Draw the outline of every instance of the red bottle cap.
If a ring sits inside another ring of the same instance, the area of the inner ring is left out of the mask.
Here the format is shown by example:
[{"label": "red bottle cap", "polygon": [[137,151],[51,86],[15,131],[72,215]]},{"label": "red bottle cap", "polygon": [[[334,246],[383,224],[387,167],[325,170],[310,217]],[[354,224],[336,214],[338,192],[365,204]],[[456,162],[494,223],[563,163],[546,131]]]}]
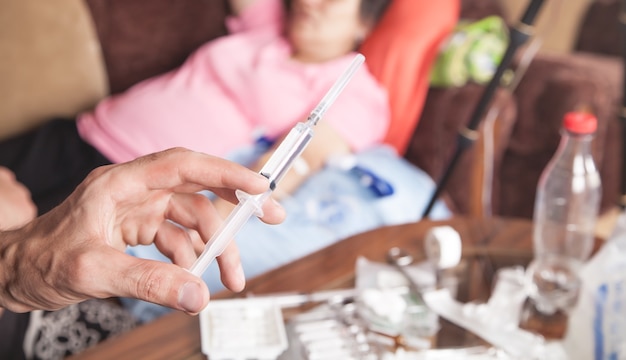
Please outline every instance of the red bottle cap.
[{"label": "red bottle cap", "polygon": [[573,133],[580,134],[591,134],[595,132],[597,128],[597,118],[593,114],[585,112],[569,112],[564,115],[563,125],[565,129]]}]

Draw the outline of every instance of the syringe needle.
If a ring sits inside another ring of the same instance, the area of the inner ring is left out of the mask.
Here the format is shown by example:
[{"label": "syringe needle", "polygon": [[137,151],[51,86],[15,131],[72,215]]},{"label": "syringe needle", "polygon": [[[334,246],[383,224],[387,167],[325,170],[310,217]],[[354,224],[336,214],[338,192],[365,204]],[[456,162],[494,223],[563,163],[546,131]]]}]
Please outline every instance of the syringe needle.
[{"label": "syringe needle", "polygon": [[313,125],[315,125],[321,119],[323,115],[336,99],[345,87],[361,64],[364,62],[365,58],[362,54],[357,54],[345,72],[340,76],[314,109],[311,113],[307,121]]}]

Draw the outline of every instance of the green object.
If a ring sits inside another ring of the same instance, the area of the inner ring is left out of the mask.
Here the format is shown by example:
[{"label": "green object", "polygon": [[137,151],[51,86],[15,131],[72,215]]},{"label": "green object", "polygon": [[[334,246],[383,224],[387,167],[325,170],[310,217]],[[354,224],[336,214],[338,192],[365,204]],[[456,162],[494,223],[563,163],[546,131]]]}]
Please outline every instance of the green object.
[{"label": "green object", "polygon": [[449,38],[444,44],[438,55],[431,72],[430,85],[434,87],[456,87],[464,85],[470,80],[483,85],[490,80],[501,60],[508,44],[508,30],[503,18],[496,16],[490,16],[477,21],[460,21]]}]

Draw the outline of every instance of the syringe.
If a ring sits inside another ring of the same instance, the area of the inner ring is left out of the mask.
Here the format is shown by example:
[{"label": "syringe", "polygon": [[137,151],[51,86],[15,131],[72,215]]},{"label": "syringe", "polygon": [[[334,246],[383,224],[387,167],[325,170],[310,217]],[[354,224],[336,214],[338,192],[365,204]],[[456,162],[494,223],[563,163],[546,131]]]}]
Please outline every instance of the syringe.
[{"label": "syringe", "polygon": [[277,184],[287,172],[295,161],[305,148],[313,136],[313,128],[345,87],[365,58],[362,54],[357,54],[347,69],[333,85],[308,117],[306,122],[299,122],[293,127],[260,171],[270,181],[270,187],[266,192],[256,195],[251,195],[239,190],[235,191],[239,202],[214,234],[205,245],[205,249],[189,270],[194,275],[201,276],[216,257],[220,255],[229,243],[252,215],[262,217],[262,205],[275,189]]}]

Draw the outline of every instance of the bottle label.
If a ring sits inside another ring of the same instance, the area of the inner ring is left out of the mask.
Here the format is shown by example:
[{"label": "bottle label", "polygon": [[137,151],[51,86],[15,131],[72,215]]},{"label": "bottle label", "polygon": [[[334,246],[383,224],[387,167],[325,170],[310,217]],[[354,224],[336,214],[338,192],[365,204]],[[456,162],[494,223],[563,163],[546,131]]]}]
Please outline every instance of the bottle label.
[{"label": "bottle label", "polygon": [[[626,253],[624,245],[626,241],[626,227],[620,227],[616,232],[583,267],[580,273],[582,285],[578,302],[569,316],[567,329],[563,344],[565,350],[570,360],[586,360],[590,359],[601,360],[626,359]],[[626,226],[626,216],[621,220]]]},{"label": "bottle label", "polygon": [[619,281],[611,284],[605,283],[597,287],[595,295],[593,326],[594,336],[594,359],[599,360],[625,359],[626,355],[626,294],[624,290],[626,285],[626,281],[622,279]]}]

